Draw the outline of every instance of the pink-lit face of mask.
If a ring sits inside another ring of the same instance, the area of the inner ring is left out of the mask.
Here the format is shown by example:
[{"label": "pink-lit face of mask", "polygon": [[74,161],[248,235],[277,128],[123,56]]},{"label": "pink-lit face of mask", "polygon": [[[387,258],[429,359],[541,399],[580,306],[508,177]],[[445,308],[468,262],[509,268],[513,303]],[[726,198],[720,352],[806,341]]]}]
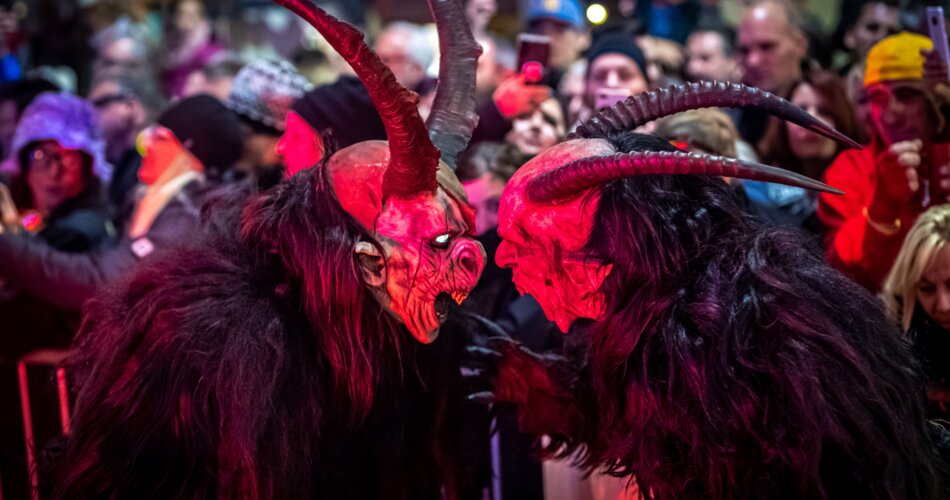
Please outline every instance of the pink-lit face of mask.
[{"label": "pink-lit face of mask", "polygon": [[576,140],[562,143],[545,151],[520,168],[506,186],[499,207],[499,234],[503,240],[495,256],[498,266],[512,269],[514,283],[521,294],[529,293],[539,302],[546,316],[557,324],[559,329],[566,333],[573,321],[579,318],[599,319],[604,312],[604,298],[599,289],[612,268],[585,254],[583,248],[590,234],[599,199],[596,188],[572,198],[555,203],[536,203],[529,200],[526,191],[529,181],[544,173],[577,159],[613,153],[615,149],[605,140]]},{"label": "pink-lit face of mask", "polygon": [[425,344],[434,341],[447,313],[446,298],[461,302],[475,285],[484,267],[485,253],[480,243],[474,240],[474,211],[468,206],[462,186],[447,165],[440,164],[438,176],[439,186],[435,192],[423,192],[408,198],[392,196],[382,205],[382,180],[389,161],[389,149],[384,141],[369,141],[341,150],[330,159],[328,167],[336,195],[344,209],[372,233],[382,252],[371,242],[360,242],[354,250],[363,270],[363,278],[383,307],[400,319],[416,339]]}]

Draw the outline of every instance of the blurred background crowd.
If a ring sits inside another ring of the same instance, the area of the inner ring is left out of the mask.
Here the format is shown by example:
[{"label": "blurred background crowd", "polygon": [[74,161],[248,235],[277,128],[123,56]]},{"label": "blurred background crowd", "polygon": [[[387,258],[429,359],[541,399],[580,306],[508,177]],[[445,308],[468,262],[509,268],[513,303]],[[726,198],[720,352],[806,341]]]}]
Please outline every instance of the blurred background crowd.
[{"label": "blurred background crowd", "polygon": [[[814,246],[837,268],[880,296],[925,362],[934,417],[950,413],[950,246],[950,148],[946,118],[950,96],[946,65],[933,50],[923,0],[609,0],[463,0],[472,30],[483,51],[477,70],[478,128],[457,172],[477,213],[477,231],[491,262],[467,306],[500,323],[535,351],[555,348],[560,341],[531,297],[518,297],[508,272],[493,265],[499,197],[509,177],[531,157],[565,139],[578,123],[627,96],[680,83],[711,80],[748,84],[781,96],[865,145],[863,150],[842,150],[835,142],[763,114],[737,109],[709,109],[680,114],[643,127],[683,149],[759,161],[823,180],[847,194],[838,197],[755,181],[731,184],[751,215],[813,236]],[[250,196],[316,163],[328,153],[363,140],[386,138],[383,126],[361,83],[321,37],[286,10],[261,0],[3,0],[0,9],[0,372],[10,375],[16,362],[38,349],[69,348],[85,300],[156,251],[190,239],[212,194],[229,185]],[[438,82],[438,39],[424,0],[338,0],[315,2],[333,14],[359,26],[401,84],[420,93],[420,111],[426,116]],[[542,498],[541,465],[529,454],[530,441],[511,432],[504,439],[507,498]],[[22,434],[18,411],[0,418],[0,483],[11,499],[17,496]],[[592,484],[563,472],[547,475],[548,498],[607,498],[625,494],[618,483]],[[524,55],[521,34],[543,35],[549,48],[540,67],[518,64]],[[0,406],[18,410],[17,386],[0,382]]]}]

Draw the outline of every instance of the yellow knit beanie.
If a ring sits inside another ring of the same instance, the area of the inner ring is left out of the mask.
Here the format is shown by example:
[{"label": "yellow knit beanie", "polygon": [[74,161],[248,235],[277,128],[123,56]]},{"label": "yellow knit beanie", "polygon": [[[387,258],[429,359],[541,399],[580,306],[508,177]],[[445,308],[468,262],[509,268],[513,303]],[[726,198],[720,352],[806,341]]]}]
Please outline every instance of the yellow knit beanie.
[{"label": "yellow knit beanie", "polygon": [[867,54],[864,82],[865,87],[882,81],[899,80],[923,80],[924,57],[920,53],[920,49],[932,49],[932,42],[929,38],[916,34],[903,32],[898,34],[886,37],[874,45]]}]

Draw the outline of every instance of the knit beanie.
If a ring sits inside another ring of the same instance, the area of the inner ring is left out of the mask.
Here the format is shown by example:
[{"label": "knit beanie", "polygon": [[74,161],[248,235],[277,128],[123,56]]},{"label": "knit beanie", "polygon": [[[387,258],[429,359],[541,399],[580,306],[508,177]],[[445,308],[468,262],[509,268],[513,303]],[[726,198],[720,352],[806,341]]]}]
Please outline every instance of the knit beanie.
[{"label": "knit beanie", "polygon": [[300,98],[303,94],[313,88],[312,84],[295,69],[293,65],[285,61],[257,60],[243,67],[234,78],[231,90],[225,105],[235,112],[250,120],[271,128],[280,133],[286,129],[286,116],[293,102]]},{"label": "knit beanie", "polygon": [[607,32],[595,38],[591,46],[586,53],[585,57],[590,65],[595,59],[602,55],[609,53],[618,53],[627,56],[635,62],[644,78],[649,81],[647,69],[647,62],[644,53],[637,45],[634,36],[629,34],[618,32]]},{"label": "knit beanie", "polygon": [[296,101],[291,108],[313,127],[317,132],[325,135],[329,132],[335,146],[340,149],[368,140],[387,140],[386,132],[381,119],[364,86],[357,78],[345,76],[333,83],[315,88]]},{"label": "knit beanie", "polygon": [[203,165],[206,171],[212,174],[225,170],[237,161],[243,153],[244,142],[240,124],[235,114],[216,99],[207,95],[198,95],[178,100],[164,111],[157,121],[158,124],[172,131],[181,144],[193,154]]},{"label": "knit beanie", "polygon": [[867,87],[878,82],[892,80],[923,80],[924,68],[924,56],[920,53],[920,49],[932,49],[932,42],[929,38],[916,34],[903,32],[883,39],[871,48],[867,56],[864,80],[864,86]]},{"label": "knit beanie", "polygon": [[669,116],[659,121],[656,126],[655,135],[664,139],[675,142],[684,142],[683,146],[695,146],[711,154],[736,158],[736,142],[739,137],[735,126],[729,116],[717,108],[704,108],[691,110]]},{"label": "knit beanie", "polygon": [[48,92],[39,95],[23,112],[13,136],[12,147],[18,158],[26,146],[38,141],[54,140],[66,148],[81,150],[91,158],[93,171],[102,181],[110,181],[113,166],[105,159],[105,144],[98,125],[98,115],[92,104],[85,100],[67,93]]},{"label": "knit beanie", "polygon": [[923,49],[931,49],[933,45],[929,38],[913,33],[903,32],[898,34],[889,36],[876,43],[870,50],[866,58],[864,84],[865,88],[883,81],[911,81],[911,85],[918,87],[924,94],[932,107],[937,123],[937,130],[942,131],[946,125],[946,121],[942,112],[937,98],[923,80],[924,74],[924,56],[919,52]]}]

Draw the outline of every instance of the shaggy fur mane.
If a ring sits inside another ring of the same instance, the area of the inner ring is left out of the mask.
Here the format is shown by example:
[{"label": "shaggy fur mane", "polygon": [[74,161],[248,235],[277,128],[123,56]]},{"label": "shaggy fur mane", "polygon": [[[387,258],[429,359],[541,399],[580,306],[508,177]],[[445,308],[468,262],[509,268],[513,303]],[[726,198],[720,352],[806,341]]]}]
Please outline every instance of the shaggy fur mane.
[{"label": "shaggy fur mane", "polygon": [[338,204],[321,165],[286,181],[272,191],[251,199],[240,212],[241,193],[226,193],[213,200],[202,240],[177,250],[154,256],[135,273],[90,304],[75,353],[66,367],[77,393],[72,432],[58,466],[57,494],[63,498],[440,498],[453,496],[462,467],[458,442],[458,384],[459,335],[443,334],[434,345],[421,346],[375,302],[360,280],[352,250],[356,240],[372,240]]},{"label": "shaggy fur mane", "polygon": [[[581,373],[586,375],[592,396],[581,396],[579,410],[588,416],[578,437],[562,436],[547,449],[565,454],[584,444],[582,458],[591,467],[606,464],[613,474],[633,476],[642,491],[663,499],[716,498],[941,498],[945,471],[937,456],[925,414],[924,380],[906,342],[873,296],[829,267],[811,241],[785,230],[771,229],[743,214],[730,188],[718,178],[666,175],[629,178],[604,184],[587,252],[614,267],[603,286],[608,302],[605,320],[580,327],[585,354]],[[651,136],[624,134],[608,137],[621,151],[670,150],[671,146]]]}]

